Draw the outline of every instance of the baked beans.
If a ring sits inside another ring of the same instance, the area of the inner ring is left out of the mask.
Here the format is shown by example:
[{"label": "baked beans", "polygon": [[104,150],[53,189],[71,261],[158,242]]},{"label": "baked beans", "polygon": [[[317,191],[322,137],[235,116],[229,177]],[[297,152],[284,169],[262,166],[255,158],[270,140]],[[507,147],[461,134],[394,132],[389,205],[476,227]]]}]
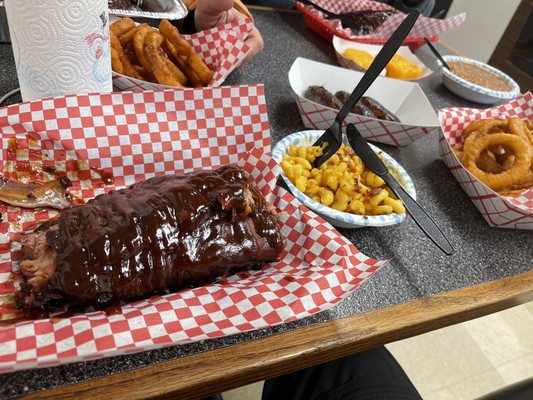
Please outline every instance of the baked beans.
[{"label": "baked beans", "polygon": [[450,62],[448,63],[453,73],[466,80],[472,83],[492,90],[503,91],[511,91],[512,87],[508,83],[498,76],[487,70],[472,64],[463,62]]}]

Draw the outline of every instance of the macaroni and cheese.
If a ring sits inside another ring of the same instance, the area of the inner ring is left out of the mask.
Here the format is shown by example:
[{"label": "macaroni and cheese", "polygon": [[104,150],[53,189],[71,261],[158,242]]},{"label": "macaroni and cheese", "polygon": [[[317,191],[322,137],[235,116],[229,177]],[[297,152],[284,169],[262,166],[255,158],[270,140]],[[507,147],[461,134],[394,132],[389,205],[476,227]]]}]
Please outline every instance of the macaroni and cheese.
[{"label": "macaroni and cheese", "polygon": [[401,214],[406,212],[403,203],[399,200],[385,183],[383,179],[368,169],[359,157],[352,152],[350,148],[342,144],[336,153],[317,169],[312,166],[313,161],[323,153],[323,147],[315,146],[308,147],[291,145],[281,161],[281,166],[285,174],[295,186],[299,190],[316,201],[339,211],[365,215]]}]

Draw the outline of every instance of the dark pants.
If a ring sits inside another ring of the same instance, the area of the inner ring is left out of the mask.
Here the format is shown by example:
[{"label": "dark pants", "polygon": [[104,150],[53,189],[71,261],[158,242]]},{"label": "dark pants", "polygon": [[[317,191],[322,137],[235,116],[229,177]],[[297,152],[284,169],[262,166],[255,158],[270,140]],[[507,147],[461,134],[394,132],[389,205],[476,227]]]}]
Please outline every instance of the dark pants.
[{"label": "dark pants", "polygon": [[408,400],[421,399],[421,397],[401,367],[385,347],[380,347],[363,352],[272,379],[266,381],[263,389],[262,400],[384,400],[388,399],[401,400]]}]

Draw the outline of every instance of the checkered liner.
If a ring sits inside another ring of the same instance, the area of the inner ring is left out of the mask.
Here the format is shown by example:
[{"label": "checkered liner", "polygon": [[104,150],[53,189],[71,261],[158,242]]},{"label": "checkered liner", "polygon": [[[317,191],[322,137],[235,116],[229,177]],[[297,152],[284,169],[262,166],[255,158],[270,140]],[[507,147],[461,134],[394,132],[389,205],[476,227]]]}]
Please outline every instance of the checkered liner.
[{"label": "checkered liner", "polygon": [[[347,39],[356,39],[360,38],[384,41],[388,39],[401,23],[407,14],[399,12],[388,19],[369,35],[361,36],[354,36],[349,28],[343,28],[340,20],[332,20],[325,18],[324,14],[311,6],[303,6],[311,14],[325,24],[330,27],[333,33]],[[456,16],[444,19],[438,19],[420,16],[406,39],[413,39],[436,36],[446,31],[459,26],[464,22],[467,14],[463,13]],[[338,14],[344,12],[366,10],[386,10],[395,8],[379,2],[368,0],[350,0],[346,1],[328,0],[313,0],[314,3],[325,9]]]},{"label": "checkered liner", "polygon": [[[399,147],[403,147],[408,145],[437,128],[433,127],[416,126],[376,119],[354,114],[349,114],[345,119],[343,123],[344,130],[349,123],[355,124],[363,137],[370,141],[382,143]],[[308,128],[317,129],[327,129],[334,121],[338,111],[317,103],[311,101],[293,92],[304,126]]]},{"label": "checkered liner", "polygon": [[514,100],[499,106],[483,110],[467,108],[450,108],[438,110],[442,128],[439,139],[439,150],[442,158],[453,174],[490,226],[494,227],[516,229],[533,229],[533,187],[525,191],[519,196],[505,197],[493,191],[478,180],[460,163],[453,151],[451,146],[462,142],[461,132],[467,125],[476,120],[484,118],[508,118],[514,116],[522,118],[533,118],[533,94],[528,92]]},{"label": "checkered liner", "polygon": [[[251,49],[248,45],[244,43],[244,39],[253,28],[254,24],[252,19],[248,18],[235,21],[235,22],[220,26],[191,35],[183,35],[184,38],[189,41],[195,53],[199,55],[206,64],[214,73],[212,80],[208,86],[213,87],[220,86],[231,72],[237,68],[242,62]],[[122,91],[160,90],[165,89],[173,89],[172,87],[155,83],[143,81],[113,72],[113,85],[115,90]]]},{"label": "checkered liner", "polygon": [[[111,356],[224,336],[292,321],[332,307],[352,292],[386,262],[367,258],[327,223],[296,200],[291,194],[274,185],[280,170],[270,156],[270,137],[263,85],[240,86],[170,91],[125,92],[100,95],[75,95],[19,104],[0,109],[0,132],[2,139],[1,165],[8,175],[22,179],[29,176],[39,178],[47,165],[56,167],[55,176],[67,174],[73,181],[72,195],[89,198],[112,187],[102,187],[101,169],[113,171],[116,188],[160,174],[186,172],[199,168],[210,168],[229,163],[240,163],[280,212],[280,225],[287,242],[287,249],[280,261],[266,265],[262,270],[242,273],[205,286],[135,302],[110,311],[90,311],[70,317],[5,323],[0,329],[0,372],[49,366]],[[11,241],[16,233],[52,216],[56,212],[25,210],[0,204],[0,211],[4,217],[0,230],[0,321],[18,315],[13,306],[14,283],[20,251]]]}]

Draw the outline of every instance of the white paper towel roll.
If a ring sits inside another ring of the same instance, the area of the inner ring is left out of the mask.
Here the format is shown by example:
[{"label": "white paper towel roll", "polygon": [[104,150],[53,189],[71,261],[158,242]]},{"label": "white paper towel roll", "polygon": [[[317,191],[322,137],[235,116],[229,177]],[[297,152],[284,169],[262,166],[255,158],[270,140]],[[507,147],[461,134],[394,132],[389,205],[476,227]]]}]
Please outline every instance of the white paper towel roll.
[{"label": "white paper towel roll", "polygon": [[44,1],[28,0],[5,0],[5,4],[21,93],[24,101],[46,97],[93,92],[112,92],[112,82],[109,35],[108,0],[48,0]]}]

